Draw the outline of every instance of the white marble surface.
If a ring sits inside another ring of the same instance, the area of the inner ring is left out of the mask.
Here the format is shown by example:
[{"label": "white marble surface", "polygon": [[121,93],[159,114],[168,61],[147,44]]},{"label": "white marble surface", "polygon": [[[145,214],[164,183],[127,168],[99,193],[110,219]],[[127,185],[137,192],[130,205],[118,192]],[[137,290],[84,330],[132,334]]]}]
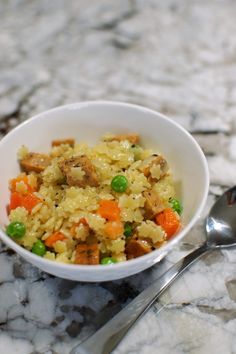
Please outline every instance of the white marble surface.
[{"label": "white marble surface", "polygon": [[[163,112],[181,124],[193,134],[202,147],[208,159],[211,178],[210,193],[203,217],[181,244],[160,264],[138,275],[119,281],[100,284],[81,284],[52,277],[35,269],[2,245],[0,253],[0,354],[67,354],[74,345],[96,329],[179,258],[201,243],[204,238],[204,218],[216,197],[229,186],[234,185],[236,181],[236,3],[232,0],[129,0],[112,1],[108,0],[67,0],[49,1],[8,0],[0,2],[0,137],[21,121],[36,113],[57,105],[85,99],[112,99],[138,103]],[[129,333],[114,354],[212,354],[236,354],[236,250],[222,252],[218,251],[204,257],[183,275],[160,299]]]}]

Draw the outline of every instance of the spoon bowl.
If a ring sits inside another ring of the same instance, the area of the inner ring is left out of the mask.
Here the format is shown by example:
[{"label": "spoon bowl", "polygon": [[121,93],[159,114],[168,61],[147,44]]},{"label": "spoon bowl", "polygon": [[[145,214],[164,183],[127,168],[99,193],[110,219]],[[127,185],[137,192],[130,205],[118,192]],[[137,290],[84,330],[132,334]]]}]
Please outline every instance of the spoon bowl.
[{"label": "spoon bowl", "polygon": [[230,247],[236,245],[236,185],[226,191],[216,202],[213,206],[206,221],[207,243],[208,246],[214,248],[223,248]]}]

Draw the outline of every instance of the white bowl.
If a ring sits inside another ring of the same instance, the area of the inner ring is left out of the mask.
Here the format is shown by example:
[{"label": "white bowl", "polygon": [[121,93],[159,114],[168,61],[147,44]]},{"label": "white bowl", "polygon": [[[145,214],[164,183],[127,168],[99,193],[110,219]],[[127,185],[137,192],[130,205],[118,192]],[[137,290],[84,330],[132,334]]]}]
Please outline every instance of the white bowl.
[{"label": "white bowl", "polygon": [[[190,134],[175,122],[156,112],[140,106],[116,102],[97,101],[71,104],[46,111],[24,122],[8,134],[0,143],[0,164],[1,168],[0,181],[1,190],[0,207],[0,236],[3,242],[13,249],[25,259],[44,271],[57,276],[73,280],[90,282],[95,281],[107,281],[126,277],[139,272],[159,262],[186,234],[199,218],[206,200],[209,186],[209,177],[207,164],[204,155],[199,146]],[[183,216],[184,227],[174,238],[161,248],[141,257],[129,261],[108,266],[99,265],[95,266],[85,265],[71,265],[50,261],[33,254],[17,244],[5,234],[4,229],[8,221],[6,206],[9,202],[8,181],[19,173],[19,166],[16,153],[23,143],[32,150],[37,152],[48,151],[53,139],[58,138],[74,137],[79,141],[85,141],[92,144],[98,140],[105,132],[117,133],[138,132],[141,136],[143,145],[148,148],[158,148],[166,158],[172,170],[179,195],[184,207]]]}]

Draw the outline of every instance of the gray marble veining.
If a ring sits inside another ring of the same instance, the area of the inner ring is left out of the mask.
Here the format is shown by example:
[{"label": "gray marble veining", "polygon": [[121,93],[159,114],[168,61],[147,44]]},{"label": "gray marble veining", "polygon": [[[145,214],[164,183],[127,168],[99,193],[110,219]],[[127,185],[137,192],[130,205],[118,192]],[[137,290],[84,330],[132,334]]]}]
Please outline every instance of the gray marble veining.
[{"label": "gray marble veining", "polygon": [[[99,99],[122,100],[144,105],[166,114],[190,131],[202,147],[207,157],[211,179],[210,191],[203,217],[183,241],[163,262],[142,273],[124,280],[99,284],[85,284],[72,282],[50,276],[32,267],[3,245],[0,249],[0,354],[67,354],[74,344],[86,337],[113,315],[172,264],[204,239],[204,218],[215,199],[225,188],[236,183],[236,2],[231,0],[180,0],[130,0],[112,1],[108,0],[50,1],[7,0],[0,3],[0,138],[20,122],[37,113],[55,106],[76,101]],[[160,300],[130,332],[114,353],[119,354],[175,354],[236,353],[236,250],[216,252],[205,257],[191,268],[162,296]]]}]

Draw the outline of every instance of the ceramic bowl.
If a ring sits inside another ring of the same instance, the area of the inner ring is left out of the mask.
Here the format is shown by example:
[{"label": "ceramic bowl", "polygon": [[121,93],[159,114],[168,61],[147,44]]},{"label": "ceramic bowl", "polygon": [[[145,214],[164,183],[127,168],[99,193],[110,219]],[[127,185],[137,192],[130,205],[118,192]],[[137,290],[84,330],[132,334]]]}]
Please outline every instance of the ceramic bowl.
[{"label": "ceramic bowl", "polygon": [[[1,240],[26,260],[44,271],[62,278],[86,282],[105,281],[123,278],[142,271],[160,261],[175,245],[181,241],[197,221],[202,211],[207,197],[209,181],[208,168],[204,154],[195,140],[187,131],[170,119],[154,111],[141,106],[117,102],[96,101],[71,104],[49,110],[37,115],[18,126],[0,141],[0,164],[1,168],[0,181],[1,190],[0,207],[0,234]],[[9,199],[8,181],[19,173],[19,165],[17,159],[17,151],[23,143],[32,151],[47,152],[53,139],[71,137],[93,144],[103,135],[108,132],[120,134],[130,132],[135,132],[141,135],[142,145],[146,148],[157,148],[166,158],[173,172],[175,182],[179,197],[183,204],[184,209],[182,217],[184,226],[179,233],[164,246],[142,257],[108,266],[99,265],[95,266],[89,265],[73,265],[54,262],[37,256],[20,246],[5,234],[4,230],[8,220],[6,209]]]}]

